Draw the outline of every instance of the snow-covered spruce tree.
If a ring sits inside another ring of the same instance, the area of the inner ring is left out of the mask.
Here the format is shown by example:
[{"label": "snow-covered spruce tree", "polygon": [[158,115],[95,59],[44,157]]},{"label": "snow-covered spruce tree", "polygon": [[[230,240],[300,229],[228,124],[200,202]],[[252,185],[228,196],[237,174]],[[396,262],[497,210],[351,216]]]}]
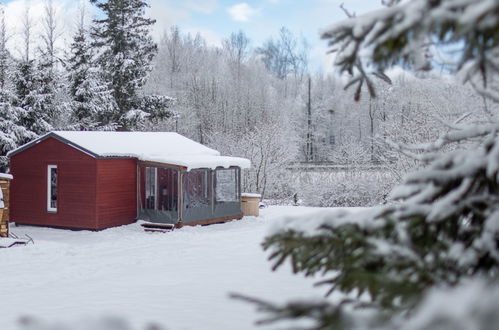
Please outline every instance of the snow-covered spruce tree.
[{"label": "snow-covered spruce tree", "polygon": [[[39,77],[37,69],[33,60],[22,60],[18,62],[14,75],[15,95],[14,105],[22,109],[22,115],[20,119],[20,124],[36,136],[46,133],[52,129],[50,122],[50,114],[44,111],[45,105],[46,95],[40,93]],[[23,143],[27,142],[31,139],[27,138]]]},{"label": "snow-covered spruce tree", "polygon": [[42,113],[47,117],[48,121],[53,128],[65,128],[66,123],[60,121],[65,114],[66,110],[66,99],[67,91],[65,90],[64,77],[61,68],[62,59],[59,55],[60,51],[57,45],[62,33],[61,28],[57,20],[57,10],[52,0],[46,0],[44,4],[41,20],[40,44],[37,48],[36,57],[36,67],[38,83],[36,93],[38,100],[35,104],[36,112]]},{"label": "snow-covered spruce tree", "polygon": [[[329,287],[328,293],[335,292],[339,301],[328,300],[316,302],[298,301],[280,306],[256,299],[239,297],[253,302],[270,316],[262,322],[273,322],[285,319],[308,319],[312,321],[311,329],[369,328],[374,327],[403,329],[458,328],[454,320],[433,315],[429,322],[412,322],[411,316],[424,309],[425,294],[442,287],[455,288],[456,292],[469,282],[483,280],[496,284],[499,267],[499,154],[498,121],[473,125],[451,125],[453,129],[433,142],[420,145],[397,145],[407,154],[411,153],[429,163],[427,167],[407,176],[403,184],[392,192],[393,204],[357,213],[325,212],[305,224],[303,219],[290,219],[263,242],[264,248],[270,251],[275,270],[289,260],[295,272],[307,275],[323,274],[326,278],[320,283]],[[499,102],[498,78],[499,32],[499,2],[484,0],[413,0],[392,2],[392,6],[330,26],[322,34],[337,53],[335,64],[342,71],[354,75],[349,85],[366,85],[375,95],[369,69],[376,73],[397,64],[415,65],[411,55],[424,39],[431,40],[438,46],[460,48],[460,59],[454,70],[491,102]],[[490,310],[481,310],[469,328],[480,328],[496,307],[491,305]],[[441,152],[443,146],[464,141],[471,149]],[[460,299],[481,301],[486,290],[481,290]],[[443,303],[457,304],[456,297]]]},{"label": "snow-covered spruce tree", "polygon": [[70,50],[67,61],[67,68],[68,74],[67,79],[69,83],[69,92],[71,99],[70,103],[72,128],[78,130],[112,130],[116,128],[112,121],[111,116],[116,109],[116,105],[110,91],[101,79],[99,71],[94,62],[94,55],[89,35],[85,26],[85,11],[83,7],[80,12],[76,33],[70,46]]},{"label": "snow-covered spruce tree", "polygon": [[22,139],[21,144],[28,142],[32,139],[51,130],[50,117],[50,113],[44,112],[45,105],[44,100],[47,96],[42,93],[41,81],[37,63],[32,58],[32,37],[33,22],[30,12],[30,8],[27,6],[21,21],[22,27],[21,34],[23,46],[23,52],[20,59],[17,61],[12,81],[14,86],[14,93],[15,97],[12,103],[15,107],[22,109],[21,115],[19,119],[19,124],[26,129],[29,133]]},{"label": "snow-covered spruce tree", "polygon": [[30,138],[29,133],[24,127],[19,124],[22,113],[22,109],[13,105],[13,102],[15,97],[11,81],[12,75],[12,66],[14,61],[6,47],[7,39],[7,31],[5,22],[4,9],[0,3],[0,172],[6,171],[8,164],[8,160],[6,155],[9,151],[14,149],[23,141]]},{"label": "snow-covered spruce tree", "polygon": [[148,74],[151,70],[151,61],[156,53],[157,47],[150,35],[150,29],[155,20],[144,17],[147,2],[142,0],[90,0],[103,12],[104,18],[94,20],[94,26],[92,30],[92,35],[94,39],[93,46],[98,49],[97,62],[100,67],[104,80],[108,85],[118,109],[111,117],[111,121],[119,124],[121,129],[127,130],[135,128],[149,118],[167,118],[172,114],[169,108],[171,99],[158,97],[155,101],[160,100],[164,101],[160,106],[159,112],[157,101],[154,110],[140,107],[151,103],[143,100],[139,93],[141,87],[145,84]]}]

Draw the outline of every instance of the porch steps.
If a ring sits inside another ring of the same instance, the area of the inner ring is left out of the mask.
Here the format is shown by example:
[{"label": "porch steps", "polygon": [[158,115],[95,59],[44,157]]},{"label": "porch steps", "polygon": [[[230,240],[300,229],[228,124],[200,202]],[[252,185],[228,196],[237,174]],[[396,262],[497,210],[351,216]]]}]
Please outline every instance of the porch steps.
[{"label": "porch steps", "polygon": [[146,222],[145,223],[141,223],[141,225],[144,229],[144,231],[149,232],[161,232],[163,233],[173,231],[176,225],[170,224],[154,223]]}]

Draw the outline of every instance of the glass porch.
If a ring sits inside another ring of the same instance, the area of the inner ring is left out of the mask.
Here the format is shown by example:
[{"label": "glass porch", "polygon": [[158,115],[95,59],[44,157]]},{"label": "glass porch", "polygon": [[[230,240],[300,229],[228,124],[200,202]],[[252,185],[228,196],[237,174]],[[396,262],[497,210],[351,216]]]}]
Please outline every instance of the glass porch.
[{"label": "glass porch", "polygon": [[177,168],[147,164],[141,164],[139,168],[139,189],[138,193],[139,199],[139,206],[138,215],[139,219],[152,222],[176,224],[181,221],[184,223],[223,218],[241,214],[240,191],[240,169],[236,167],[225,169],[221,168],[216,170],[206,169],[199,169],[188,171],[181,170]]}]

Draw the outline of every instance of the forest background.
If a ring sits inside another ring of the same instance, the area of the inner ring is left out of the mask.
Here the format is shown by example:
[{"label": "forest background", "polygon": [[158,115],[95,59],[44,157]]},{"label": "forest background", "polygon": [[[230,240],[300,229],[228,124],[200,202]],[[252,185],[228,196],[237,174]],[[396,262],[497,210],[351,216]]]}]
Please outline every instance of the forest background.
[{"label": "forest background", "polygon": [[[311,50],[307,40],[284,27],[261,44],[254,44],[243,31],[236,31],[224,38],[220,46],[211,45],[200,33],[192,34],[175,25],[164,31],[158,43],[151,37],[151,28],[156,22],[146,16],[147,2],[135,0],[123,1],[89,1],[100,13],[91,18],[89,4],[83,1],[74,20],[72,38],[67,42],[61,38],[64,26],[55,3],[46,0],[38,20],[27,2],[17,30],[9,30],[3,5],[0,15],[0,170],[8,170],[7,152],[51,130],[127,130],[174,131],[214,148],[227,155],[246,157],[252,161],[252,169],[244,174],[244,190],[261,193],[264,197],[277,203],[297,203],[320,206],[365,206],[384,203],[388,192],[409,171],[424,164],[396,147],[391,141],[408,144],[433,141],[444,131],[452,130],[452,124],[485,121],[491,113],[491,104],[458,81],[459,77],[446,75],[450,59],[439,54],[428,45],[415,52],[414,60],[428,64],[424,70],[410,72],[400,68],[372,80],[376,88],[376,98],[368,92],[368,88],[344,89],[346,79],[326,72],[314,72],[309,68]],[[17,40],[13,48],[12,36]]]}]

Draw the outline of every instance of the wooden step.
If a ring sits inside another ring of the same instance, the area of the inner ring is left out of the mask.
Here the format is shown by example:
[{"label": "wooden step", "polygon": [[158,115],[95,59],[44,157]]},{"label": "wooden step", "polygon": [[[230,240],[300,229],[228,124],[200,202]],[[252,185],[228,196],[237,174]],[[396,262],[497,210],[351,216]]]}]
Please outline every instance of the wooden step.
[{"label": "wooden step", "polygon": [[147,222],[141,224],[145,231],[154,232],[166,232],[174,230],[175,226],[174,224],[155,223],[151,223]]},{"label": "wooden step", "polygon": [[154,232],[165,233],[170,232],[173,230],[171,229],[156,229],[148,228],[144,228],[144,231],[149,232]]}]

